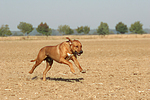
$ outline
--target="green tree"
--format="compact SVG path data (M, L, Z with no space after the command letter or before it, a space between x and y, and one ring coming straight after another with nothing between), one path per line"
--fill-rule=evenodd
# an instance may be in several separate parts
M59 28L57 30L63 35L64 34L69 35L74 33L74 31L69 27L71 26L65 25L61 25L57 27Z
M90 27L86 26L85 26L83 30L84 34L88 34L90 30Z
M47 37L51 35L52 34L52 30L53 29L49 28L49 32L45 33L45 34Z
M50 34L51 36L52 31L51 27L50 29L49 27L46 22L45 24L44 22L44 25L42 21L40 25L38 25L38 28L36 28L37 31L43 35L49 36Z
M28 36L29 34L29 33L33 31L33 26L31 24L24 22L20 22L20 24L16 27L21 30L21 31L24 35L24 37L26 32Z
M56 29L60 32L59 33L63 35L63 25L58 26L58 29Z
M9 27L6 23L6 25L2 25L0 29L0 36L8 36L12 35L11 30L10 32Z
M132 32L138 34L143 34L144 32L142 26L144 25L139 22L141 21L138 21L133 24L130 25L132 26L128 29Z
M79 33L82 33L83 31L83 26L79 27L75 30Z
M97 33L100 35L105 35L109 34L109 27L107 23L105 23L101 22L100 26L98 26Z
M127 24L126 26L124 23L120 22L116 25L115 29L116 27L116 31L117 31L122 34L126 33L127 32L128 32Z
M83 27L83 26L79 27L75 30L79 33L85 32L84 33L84 34L88 34L90 30L90 27L86 26Z

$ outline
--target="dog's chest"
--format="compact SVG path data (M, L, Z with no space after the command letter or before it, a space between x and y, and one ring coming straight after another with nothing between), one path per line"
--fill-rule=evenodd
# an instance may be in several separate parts
M74 54L67 53L67 57L64 59L69 60L70 60L73 55Z

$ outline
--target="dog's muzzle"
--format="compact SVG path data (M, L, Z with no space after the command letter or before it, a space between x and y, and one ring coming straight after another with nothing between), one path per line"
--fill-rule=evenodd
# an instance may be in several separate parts
M79 53L75 51L75 55L76 53L79 57L83 52L82 49Z

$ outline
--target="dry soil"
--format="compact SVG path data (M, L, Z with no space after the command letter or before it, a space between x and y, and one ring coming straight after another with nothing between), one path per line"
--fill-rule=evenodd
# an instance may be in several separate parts
M68 66L54 62L54 63L51 69L47 74L47 81L43 82L42 79L42 75L45 68L45 62L36 68L33 74L28 74L29 69L30 70L34 63L29 61L36 57L40 49L45 46L50 45L56 45L66 40L65 39L57 40L32 40L0 41L0 100L62 100L150 100L150 38L137 38L123 39L82 39L80 40L83 46L83 50L84 52L78 59L82 68L86 70L86 73L80 73L76 66L74 64L74 68L76 72L76 75L72 74Z

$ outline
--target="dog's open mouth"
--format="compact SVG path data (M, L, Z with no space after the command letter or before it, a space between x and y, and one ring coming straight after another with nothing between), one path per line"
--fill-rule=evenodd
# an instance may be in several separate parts
M82 51L79 52L79 53L76 51L75 50L75 54L79 56L84 52Z
M78 53L77 55L79 56L82 55Z

